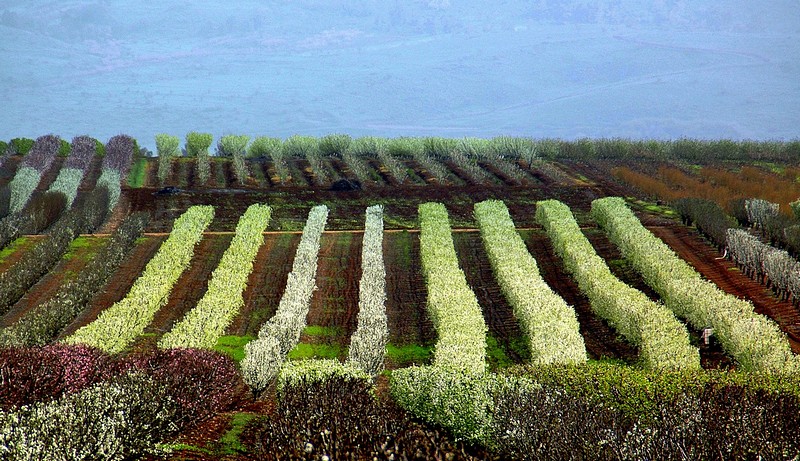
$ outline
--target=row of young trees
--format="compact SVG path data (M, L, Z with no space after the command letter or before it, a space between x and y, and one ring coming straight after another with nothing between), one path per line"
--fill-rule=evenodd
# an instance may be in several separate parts
M65 213L48 230L45 238L35 246L10 268L0 274L0 314L6 313L27 291L56 265L61 258L68 250L72 241L82 233L91 232L103 223L107 214L106 204L108 197L106 189L101 187L96 189L84 199L82 203Z
M427 310L437 333L437 339L434 355L434 362L437 366L481 372L485 369L486 337L487 329L480 306L474 293L467 283L465 276L459 265L452 238L448 215L445 206L440 203L431 202L419 205L420 237L420 249L423 271L427 289Z
M270 385L277 375L288 353L295 347L306 324L306 318L315 284L320 238L327 222L328 208L324 205L317 205L310 210L293 263L292 271L288 274L287 283L276 312L260 329L258 337L245 345L245 356L241 363L243 378L257 396Z
M25 155L13 179L9 184L10 191L9 208L9 213L18 213L24 208L43 176L49 169L57 155L61 144L61 139L54 135L47 135L38 137L29 153Z
M406 168L399 159L414 160L435 182L446 183L455 179L441 162L453 161L475 182L481 184L491 181L491 176L478 162L489 163L513 181L521 184L531 177L514 162L521 160L531 163L538 155L535 141L525 138L501 137L490 139L466 138L460 140L445 138L392 138L363 137L352 139L349 135L334 134L318 138L309 136L295 135L283 140L272 137L257 137L251 143L249 137L244 135L225 135L219 139L216 151L218 155L231 158L234 172L240 184L244 184L249 175L244 158L272 158L278 180L285 185L292 180L292 173L288 163L291 158L308 160L316 185L328 185L335 174L325 160L331 158L340 159L363 185L376 179L367 164L372 159L379 161L398 183L402 183L409 178ZM191 132L186 137L186 155L197 158L198 178L202 184L208 180L209 170L208 152L212 139L211 134ZM172 160L180 154L178 137L160 133L155 137L159 159L158 174L159 183L164 184L170 174Z
M379 374L384 369L384 361L389 334L385 303L386 299L386 272L383 256L383 205L375 205L367 208L361 258L362 274L359 285L359 306L356 331L352 334L349 350L349 363L371 376Z
M184 270L188 267L193 255L195 246L200 240L204 231L213 219L214 211L213 206L192 206L177 219L169 236L152 259L147 264L143 272L134 283L124 298L100 313L96 320L78 330L64 341L69 344L86 344L103 350L110 353L118 353L122 351L143 332L157 311L167 303L171 290Z
M212 349L244 304L243 294L258 251L263 242L263 233L269 222L271 214L271 207L261 204L254 204L249 206L238 222L234 237L211 276L206 293L192 310L159 340L158 347L165 348L187 347Z
M591 244L583 234L568 207L555 199L537 202L536 220L545 228L557 253L562 260L565 268L576 280L580 289L588 298L594 312L607 321L628 341L639 348L641 361L644 366L651 369L700 369L699 350L690 344L688 332L671 311L659 303L651 301L644 293L629 286L613 275L603 259L598 256Z
M735 359L742 369L750 371L777 372L791 372L797 370L797 363L782 332L771 319L755 313L750 302L739 299L720 290L712 283L705 280L665 244L646 229L626 205L623 199L616 196L592 201L592 215L648 284L660 295L666 306L679 317L684 318L697 329L712 327L724 350Z
M516 318L525 334L531 354L531 363L541 364L560 363L581 363L587 360L586 350L575 312L563 299L548 286L542 278L535 260L528 251L514 224L504 203L498 200L488 200L474 205L474 212L493 271L505 298L512 307Z
M146 213L137 213L127 217L114 232L109 240L76 277L62 285L54 296L27 312L11 326L0 330L0 346L43 346L49 343L82 312L88 307L94 295L101 291L114 273L136 244L137 239L141 236L148 219Z
M458 264L446 208L443 204L432 202L419 205L420 249L424 276L427 289L427 309L437 334L433 363L429 366L414 366L392 371L391 394L399 405L422 420L447 427L458 437L481 443L487 442L491 425L492 394L496 391L494 374L486 373L485 361L487 328L478 302Z

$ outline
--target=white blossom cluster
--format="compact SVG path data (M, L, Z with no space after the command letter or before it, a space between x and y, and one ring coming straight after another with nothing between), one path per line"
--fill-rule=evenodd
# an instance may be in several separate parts
M154 452L154 448L166 433L174 429L175 402L159 391L158 386L152 379L144 375L134 373L113 381L99 383L76 394L67 395L53 402L43 402L9 411L0 410L0 459L20 461L85 461L137 459L148 452Z
M452 238L448 215L444 204L431 202L419 205L421 261L428 291L427 308L438 336L434 354L434 364L441 366L469 370L480 373L485 369L486 337L487 329L480 306L474 293L468 285L464 274L459 265Z
M785 251L764 243L754 236L743 230L731 228L726 233L726 243L729 254L736 263L745 268L749 275L761 278L766 276L774 289L789 294L797 300L800 296L800 263Z
M263 233L269 222L271 214L271 207L261 204L254 204L249 206L238 222L235 235L216 268L213 272L206 292L196 306L166 334L161 338L158 344L160 348L213 348L244 304L243 294L257 253L263 242Z
M544 227L553 243L556 252L563 261L565 268L576 280L581 290L589 299L594 312L607 321L628 341L640 348L640 359L645 367L653 369L700 369L699 350L690 344L688 331L664 305L651 301L644 293L629 286L613 275L603 259L598 256L591 244L581 231L570 210L565 204L556 200L538 201L536 215L537 221Z
M276 376L289 351L298 343L301 333L306 324L306 318L315 284L320 239L327 220L328 208L324 205L317 205L310 210L295 256L292 270L288 275L286 287L274 316L260 328L259 337L245 345L245 356L241 363L244 381L257 393L266 388Z
M82 343L100 348L109 353L119 353L142 333L157 311L167 303L173 286L191 261L195 246L201 239L204 231L213 219L214 209L211 205L191 207L176 220L172 231L153 258L148 262L143 272L135 282L125 297L100 313L96 320L78 330L64 341L71 344Z
M359 288L359 308L356 331L352 334L349 352L349 363L374 377L384 369L384 359L389 333L385 307L386 295L386 273L383 257L383 207L378 205L367 207L361 257L362 273Z
M316 383L320 383L332 378L340 378L369 380L371 377L361 369L351 366L351 364L344 364L338 360L334 359L305 359L287 361L281 366L277 379L276 386L279 393L285 388L300 385L308 385Z
M512 307L528 342L532 364L566 363L581 363L587 360L586 351L575 312L566 302L545 283L540 274L536 261L528 251L514 224L504 203L498 200L488 200L474 205L474 212L493 271L505 298Z
M679 317L684 318L697 329L712 327L724 350L735 359L743 370L766 372L792 372L797 370L797 360L792 353L787 340L774 321L753 311L753 305L748 301L739 299L720 290L712 283L702 279L696 271L680 258L663 242L647 230L619 197L609 197L592 201L592 215L647 283L660 295L666 306Z
M10 195L9 212L14 213L19 212L24 208L33 192L38 185L43 174L32 167L22 166L17 171L13 179L9 184Z

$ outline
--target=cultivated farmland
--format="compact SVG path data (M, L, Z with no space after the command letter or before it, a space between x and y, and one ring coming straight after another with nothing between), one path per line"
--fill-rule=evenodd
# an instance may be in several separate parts
M758 182L797 181L800 152L796 143L637 142L616 140L559 141L501 137L493 139L295 137L285 139L227 136L215 143L201 132L184 136L158 135L159 158L143 156L133 139L121 135L104 144L82 136L66 144L52 134L35 140L29 153L7 152L0 168L0 237L5 238L0 262L0 459L422 459L791 459L800 453L800 317L795 280L800 280L794 232L800 227L793 198L773 196Z

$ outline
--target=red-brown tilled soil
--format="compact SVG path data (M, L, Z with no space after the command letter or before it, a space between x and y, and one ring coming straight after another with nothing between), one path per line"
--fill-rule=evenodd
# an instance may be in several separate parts
M307 326L319 326L327 328L324 337L310 336L305 333L301 335L300 342L314 344L325 344L348 345L357 325L359 286L361 275L361 253L363 233L335 232L321 235L316 278L317 289L312 296L306 321Z
M80 315L68 326L62 332L57 339L62 339L70 335L83 326L95 320L101 312L121 299L126 295L136 279L141 275L147 263L157 251L167 236L149 236L138 243L114 274L108 284L93 299L89 308Z
M301 234L297 233L267 233L264 238L264 242L260 248L253 265L253 270L248 278L247 287L243 295L245 305L229 327L227 334L242 336L247 335L255 337L261 327L276 311L287 282L288 274L291 272L296 248L299 243Z
M213 271L217 266L233 237L233 234L206 234L194 249L194 253L189 266L181 275L173 287L166 305L159 309L143 332L148 336L140 336L130 348L135 351L142 351L155 348L158 340L191 310L195 307L206 292Z
M97 237L84 237L89 240L87 245L77 248L67 256L63 257L59 263L47 274L34 285L27 292L0 320L0 326L10 326L31 309L54 296L65 282L76 277L94 256L106 244L106 239Z

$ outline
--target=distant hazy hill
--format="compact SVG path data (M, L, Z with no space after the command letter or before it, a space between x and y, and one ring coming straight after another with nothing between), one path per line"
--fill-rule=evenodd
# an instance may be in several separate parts
M579 136L786 138L799 137L800 76L800 11L795 0L753 1L666 1L388 0L340 1L315 0L200 2L169 0L159 2L6 0L0 4L0 124L0 138L55 132L64 136L86 133L101 137L126 131L149 145L157 131L181 135L190 130L287 136L295 133L322 134L333 131L388 136L403 135L492 136L500 133L573 138Z

